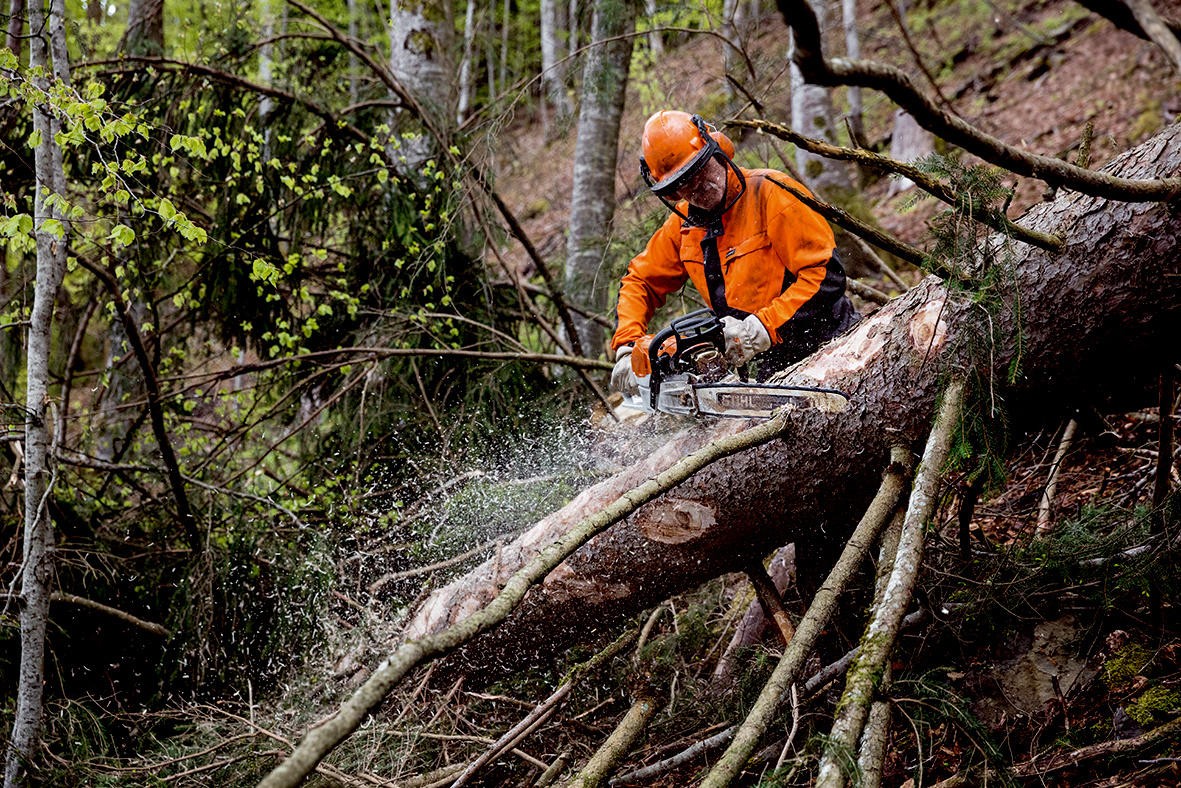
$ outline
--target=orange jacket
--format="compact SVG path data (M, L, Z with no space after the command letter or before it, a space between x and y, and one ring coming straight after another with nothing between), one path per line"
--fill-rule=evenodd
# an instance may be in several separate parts
M844 295L845 279L840 265L833 260L834 240L832 230L823 218L784 189L770 182L771 178L806 193L804 187L781 172L766 169L742 170L747 190L721 218L721 227L694 226L674 213L653 236L642 253L633 258L621 283L616 309L617 327L611 343L612 351L647 334L648 321L669 295L681 288L687 278L719 316L757 314L775 345L784 340L781 331L794 318L805 320L820 306L830 306ZM727 199L738 189L737 177L730 171ZM693 217L683 200L676 208ZM715 239L717 262L710 263Z

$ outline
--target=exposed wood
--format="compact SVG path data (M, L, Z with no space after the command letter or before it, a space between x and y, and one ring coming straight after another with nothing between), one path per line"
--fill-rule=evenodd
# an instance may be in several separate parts
M761 563L756 561L747 568L746 573L754 590L765 615L773 621L780 636L785 646L789 642L794 634L794 627L785 608L775 583Z
M1052 462L1048 477L1039 505L1036 529L1040 532L1049 528L1055 493L1061 467L1066 455L1070 449L1077 426L1077 420L1071 418L1065 426L1056 453Z

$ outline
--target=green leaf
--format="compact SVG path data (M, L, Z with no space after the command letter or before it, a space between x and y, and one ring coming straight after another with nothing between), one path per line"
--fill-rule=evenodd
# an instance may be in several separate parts
M176 210L172 203L166 198L161 198L158 210L161 217L165 220L171 220L176 214Z
M114 227L108 237L111 240L118 245L123 246L129 246L135 239L135 233L133 229L123 224L119 224Z
M41 145L42 137L40 130L35 130L28 136L28 143L31 148L35 149Z
M60 220L54 219L47 219L42 224L40 230L48 233L61 240L65 235L65 230Z

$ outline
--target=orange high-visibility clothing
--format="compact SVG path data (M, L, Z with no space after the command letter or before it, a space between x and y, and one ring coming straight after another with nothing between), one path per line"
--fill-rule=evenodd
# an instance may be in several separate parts
M832 230L823 218L771 179L807 193L805 188L781 172L766 169L742 170L747 189L731 208L720 216L703 216L684 201L676 207L693 221L687 222L674 213L653 236L644 250L632 260L621 283L616 309L617 325L611 345L613 351L644 336L649 321L668 295L680 289L688 278L718 316L756 314L770 335L773 346L786 341L794 345L804 336L813 348L844 326L853 307L844 299L845 274L834 254L835 245ZM727 201L738 189L737 176L729 173Z

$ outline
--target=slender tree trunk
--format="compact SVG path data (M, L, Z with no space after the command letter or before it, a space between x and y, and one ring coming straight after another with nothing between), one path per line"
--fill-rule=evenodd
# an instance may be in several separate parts
M661 32L657 31L653 31L649 33L647 38L649 47L653 57L658 58L664 54L663 36ZM645 4L645 12L650 20L656 15L658 9L656 0L644 0ZM572 0L571 5L572 12L570 28L572 32L571 39L573 43L573 31L576 25L573 14L576 7L576 0Z
M105 5L103 0L87 0L86 5L87 18L89 22L96 25L101 23L104 16L104 11Z
M722 15L722 33L727 43L723 46L725 74L740 80L743 76L742 34L745 29L745 0L724 0ZM731 102L738 100L740 94L728 80L724 87Z
M557 23L556 0L540 0L540 36L542 60L542 81L546 88L545 92L554 108L558 120L569 116L572 111L572 107L566 91L564 66L557 64L561 56L557 40Z
M844 34L847 58L854 60L860 59L860 42L857 28L856 5L856 0L842 0L842 11ZM864 144L865 137L862 119L862 108L861 91L859 87L854 86L847 88L847 94L849 106L849 118L850 126L858 144Z
M22 54L22 41L21 37L26 10L26 0L10 0L9 7L9 16L6 29L6 47L12 51L19 60Z
M165 0L128 0L128 16L124 34L118 48L120 52L130 54L153 55L162 55L164 50L163 8Z
M349 59L349 88L350 104L358 104L359 87L358 83L359 75L359 64L356 54L350 50ZM358 40L358 18L359 10L356 0L348 0L347 4L348 22L348 34L350 39Z
M792 415L789 437L717 462L600 535L548 575L501 626L472 642L452 665L501 671L564 645L610 622L731 570L803 534L828 545L841 544L875 489L891 443L902 437L917 442L930 426L942 378L953 370L977 369L1018 428L1053 419L1102 397L1135 372L1159 364L1158 349L1181 331L1181 235L1177 213L1168 204L1123 203L1066 192L1054 202L1036 205L1022 221L1029 226L1062 234L1069 241L1057 255L1015 242L1011 283L995 313L985 315L972 296L949 291L932 276L784 375L785 383L833 387L850 395L849 408L832 416L806 411ZM666 444L612 478L592 486L499 551L496 558L434 593L419 610L406 633L412 638L462 618L497 591L517 567L582 519L714 438L744 429L740 420L689 424ZM1139 179L1181 170L1181 124L1176 124L1103 169ZM1019 360L1021 374L1015 385L1006 384L1006 370Z
M616 39L603 44L595 43L587 53L583 76L583 94L579 114L564 289L571 300L593 312L602 312L606 307L607 283L600 273L610 235L615 205L615 181L620 123L624 105L633 39L625 35L634 29L635 7L633 0L598 0L593 13L592 40ZM591 320L576 314L572 317L584 352L590 358L598 357L603 350L603 328Z
M33 121L41 140L35 151L35 205L37 273L29 330L26 367L25 520L21 582L21 651L16 708L5 770L5 788L27 784L27 770L36 752L42 714L45 642L53 575L53 541L48 501L51 490L51 431L49 407L49 361L52 322L57 290L64 275L70 225L60 208L45 205L49 193L65 196L65 181L61 150L55 138L60 124L39 105L33 105ZM46 27L43 0L34 0L29 8L30 29L36 33L30 40L30 68L49 68L49 50L53 53L52 75L68 85L69 65L65 55L64 0L52 0ZM50 79L34 76L34 84L41 90L49 89ZM41 30L47 30L51 39L48 46ZM56 222L61 234L53 233L51 222Z
M790 67L791 79L791 107L792 127L801 134L822 139L832 145L839 142L835 127L831 88L807 84L793 60ZM833 161L801 149L797 148L797 168L809 188L825 194L828 199L841 203L853 193L853 184L847 165L842 162ZM830 17L830 0L817 0L813 5L821 30L827 30Z
M391 45L390 68L393 75L421 105L439 130L451 130L454 125L456 99L455 74L451 56L454 34L451 3L443 0L391 0ZM419 172L424 163L438 153L435 141L405 115L395 121L395 129L411 136L400 139L400 155L405 157L408 172Z
M476 0L468 0L465 16L464 41L462 58L459 75L459 93L456 124L462 124L469 108L473 87L472 73L473 69L473 51L476 23L475 14Z

